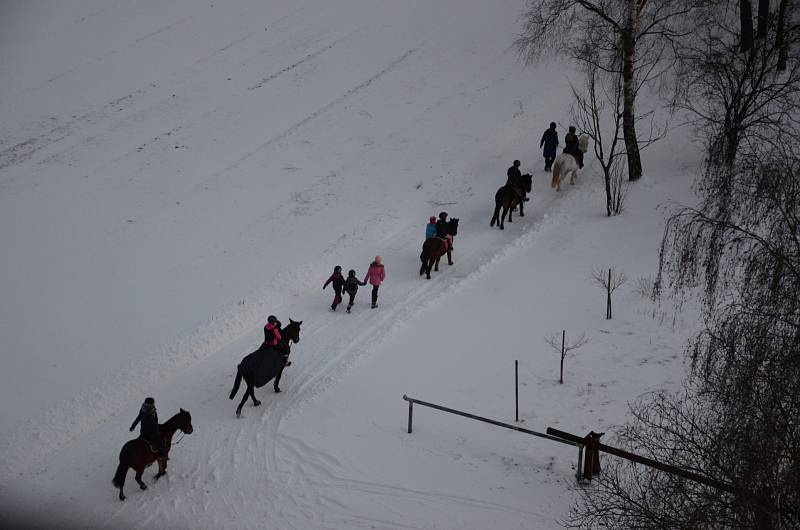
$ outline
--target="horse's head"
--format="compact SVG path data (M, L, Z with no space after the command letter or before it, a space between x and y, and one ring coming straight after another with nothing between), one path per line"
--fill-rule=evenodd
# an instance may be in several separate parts
M191 420L191 416L189 412L181 408L176 418L178 422L178 428L183 432L187 434L191 434L193 432L193 428Z
M526 192L530 193L532 190L532 175L530 174L523 174L522 177L523 188L524 188Z
M448 233L453 236L457 235L459 219L457 218L451 218L448 224Z
M295 321L290 318L290 324L281 330L282 337L291 342L298 343L300 339L300 327L303 321Z

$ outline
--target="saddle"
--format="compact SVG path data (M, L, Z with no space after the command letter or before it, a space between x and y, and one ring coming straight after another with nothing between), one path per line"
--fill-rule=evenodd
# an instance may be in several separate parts
M445 251L448 251L450 246L450 242L447 238L439 237L441 236L436 236L439 240L443 241L445 247Z

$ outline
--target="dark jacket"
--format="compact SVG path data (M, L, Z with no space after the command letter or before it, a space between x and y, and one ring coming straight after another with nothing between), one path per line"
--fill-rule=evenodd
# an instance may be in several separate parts
M557 153L556 149L559 144L558 134L556 130L548 128L544 133L540 142L540 147L543 147L543 156L547 158L555 158Z
M520 181L522 177L521 171L516 167L512 165L507 171L508 183L511 183L513 185L517 185Z
M340 294L342 290L343 286L345 282L345 278L343 276L340 272L334 272L328 279L325 283L323 287L324 290L328 284L332 283L334 291L338 294Z
M144 438L160 445L161 439L157 414L155 407L145 403L142 406L137 417L129 429L133 431L137 424L141 423L140 437Z
M579 148L579 141L577 135L573 133L569 133L564 138L565 142L565 146L562 152L566 153L576 155L582 154Z
M344 285L344 289L347 293L351 294L355 294L357 292L359 285L366 285L366 282L361 282L354 276L349 276L345 281Z
M436 233L437 237L446 238L448 231L448 221L442 219L438 219L436 223Z

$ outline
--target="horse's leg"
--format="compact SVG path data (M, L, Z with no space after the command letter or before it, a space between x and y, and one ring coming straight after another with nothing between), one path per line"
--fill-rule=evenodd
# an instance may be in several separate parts
M139 468L134 468L135 472L135 479L139 486L142 490L146 490L147 489L147 485L142 481L142 477L144 469L144 466L143 466Z
M158 473L154 476L155 481L166 474L166 470L167 464L166 459L161 459L161 457L158 461L158 465L159 469Z
M441 258L441 254L440 254L435 258L434 265L434 271L438 272L439 268L439 263Z
M433 266L433 259L429 257L430 258L427 258L425 266L426 270L426 279L431 279L430 273Z
M450 249L448 249L447 254L448 259L448 263L449 265L453 265L452 254Z
M508 222L510 223L512 222L512 218L513 206L515 206L515 203L512 202L508 210Z
M499 228L504 231L504 221L507 214L507 208L504 204L502 213L500 217L499 224Z
M525 198L524 196L520 199L519 206L520 210L519 215L520 217L524 216L524 206Z
M278 371L275 377L273 388L274 386L274 391L277 393L281 392L279 385L283 370L282 366Z
M238 406L236 410L236 415L237 417L241 417L241 411L250 394L251 390L251 385L248 383L246 391L244 393L243 397Z
M260 401L256 399L254 392L255 386L252 384L248 384L248 391L251 398L254 406L260 406L261 402Z

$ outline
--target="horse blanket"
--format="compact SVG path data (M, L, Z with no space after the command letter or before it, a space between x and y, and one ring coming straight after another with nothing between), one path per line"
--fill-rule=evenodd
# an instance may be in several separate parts
M279 374L284 367L286 362L286 357L279 352L263 345L260 349L244 357L238 367L239 373L250 375L255 387L261 387L265 385Z

